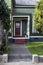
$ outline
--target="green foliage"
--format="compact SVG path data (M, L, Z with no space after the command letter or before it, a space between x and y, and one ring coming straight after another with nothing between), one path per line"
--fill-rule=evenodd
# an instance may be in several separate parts
M7 45L6 47L6 41L5 37L3 37L2 42L2 44L0 48L0 53L1 55L5 53L9 54L11 50L10 49Z
M5 52L7 48L6 49L6 45L5 36L2 40L1 50L4 54Z
M1 0L0 3L0 21L2 24L3 25L3 29L2 30L6 29L4 30L6 30L6 34L4 38L4 35L2 39L2 44L0 50L1 55L2 54L7 52L8 50L8 48L6 44L7 44L6 40L7 42L7 35L10 28L10 9L9 11L7 4L6 6L5 0Z
M37 31L38 29L39 33L43 33L43 0L39 0L41 1L37 3L34 15L34 22L35 20L34 25Z
M0 3L0 18L2 25L3 23L3 28L7 30L5 31L8 31L10 27L10 11L7 6L4 0L1 0Z

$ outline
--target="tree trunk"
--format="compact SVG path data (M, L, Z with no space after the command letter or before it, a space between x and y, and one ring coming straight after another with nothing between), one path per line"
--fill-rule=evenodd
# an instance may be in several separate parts
M7 47L8 39L8 31L6 34L6 45Z
M1 19L0 21L0 45L2 45L2 41L3 31L3 25L1 23Z

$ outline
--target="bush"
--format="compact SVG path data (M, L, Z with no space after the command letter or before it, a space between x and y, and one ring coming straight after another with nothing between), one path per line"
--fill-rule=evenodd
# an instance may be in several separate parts
M11 33L9 31L8 36L11 36Z
M6 47L6 39L5 36L2 40L2 44L0 48L0 54L2 55L3 54L7 54L5 53L9 54L10 53L10 49L7 45Z

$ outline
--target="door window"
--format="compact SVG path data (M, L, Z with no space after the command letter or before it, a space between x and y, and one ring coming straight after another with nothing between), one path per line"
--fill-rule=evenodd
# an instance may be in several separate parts
M16 28L20 28L20 23L16 23Z

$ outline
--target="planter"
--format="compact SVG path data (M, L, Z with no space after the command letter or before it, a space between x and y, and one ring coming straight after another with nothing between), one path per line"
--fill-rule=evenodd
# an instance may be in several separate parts
M3 62L7 63L8 61L8 54L3 54Z
M38 63L38 55L37 54L33 54L32 57L32 62L34 63Z
M2 55L0 55L0 62L2 62Z

